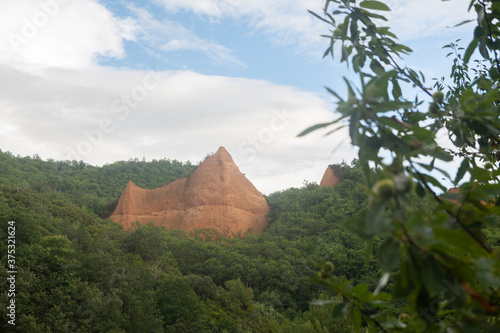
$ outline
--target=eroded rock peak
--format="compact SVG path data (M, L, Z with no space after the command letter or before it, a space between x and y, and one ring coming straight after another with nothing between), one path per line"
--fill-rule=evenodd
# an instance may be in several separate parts
M320 183L320 187L334 187L339 183L340 179L335 173L335 172L330 164L325 171Z
M253 233L261 233L267 225L266 217L269 207L265 198L241 172L234 162L231 156L224 147L220 147L216 153L206 158L189 177L175 181L164 186L153 190L143 189L130 182L124 190L116 208L110 218L114 221L123 225L125 229L130 228L133 222L147 223L151 221L156 225L172 229L190 230L208 228L213 228L230 235L240 231L244 232L251 228Z

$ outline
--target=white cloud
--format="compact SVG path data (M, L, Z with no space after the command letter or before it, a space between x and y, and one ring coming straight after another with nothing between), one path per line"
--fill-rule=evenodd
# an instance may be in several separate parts
M113 57L124 57L123 41L134 39L135 23L128 19L120 19L112 15L105 7L95 0L26 0L21 2L15 1L0 1L0 57L0 63L11 62L37 64L47 66L69 67L80 66L87 66L95 63L96 56Z
M215 64L231 64L245 67L246 65L238 59L231 55L231 50L215 42L208 41L200 38L192 31L177 22L167 20L157 21L150 13L143 9L130 4L128 7L134 14L137 18L137 22L140 27L139 38L145 40L151 48L158 49L165 52L173 52L186 50L200 52L208 56Z
M297 46L303 51L316 52L317 47L324 48L324 42L320 35L325 32L325 26L306 11L309 9L320 13L323 5L323 0L256 0L252 1L238 0L208 0L196 1L174 0L154 0L158 3L162 4L167 11L177 12L183 10L187 10L199 15L206 15L216 22L226 19L243 20L256 32L263 32L268 35L272 42L278 45L290 45Z
M327 44L320 34L328 34L329 26L309 14L306 10L311 10L321 15L325 0L256 0L252 1L240 0L207 0L197 1L175 0L154 0L161 4L169 11L175 12L183 10L210 17L214 22L220 22L226 19L243 20L256 32L264 32L276 45L288 45L295 46L301 51L314 54L316 58L319 52L324 51ZM387 0L388 5L392 8L392 12L378 12L390 19L388 25L392 27L392 31L403 41L429 36L436 34L444 35L456 33L462 29L448 29L446 28L474 16L466 12L470 0L441 1L437 0ZM334 10L334 4L330 3L329 12Z
M120 71L95 67L91 70L65 69L46 69L28 73L0 65L0 76L13 79L0 81L0 121L3 125L0 135L1 149L24 155L39 154L42 158L75 159L94 164L101 164L132 158L170 158L197 163L220 146L227 148L242 171L262 191L267 193L291 186L301 186L304 179L319 182L326 165L344 159L349 160L354 157L353 149L346 144L332 156L331 151L341 139L337 136L325 139L318 133L302 138L295 138L307 126L333 118L324 101L313 94L292 87L282 86L264 81L201 75L193 72L171 71L154 74L143 71Z
M429 0L421 0L417 1L409 0L388 0L387 2L393 11L387 14L392 31L402 40L408 40L438 35L444 38L448 35L460 33L463 33L464 29L470 31L470 26L464 26L456 28L450 28L465 20L475 18L475 12L468 13L467 11L470 0L464 0L445 1Z

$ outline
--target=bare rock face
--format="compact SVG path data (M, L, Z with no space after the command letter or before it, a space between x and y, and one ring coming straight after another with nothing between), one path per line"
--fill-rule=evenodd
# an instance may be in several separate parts
M448 189L448 193L455 194L459 194L461 191L459 187L454 187L456 188L452 188ZM452 199L447 199L449 200L455 204L459 205L462 203L458 200ZM483 200L481 200L480 203L484 206L488 205L487 204L487 202ZM490 203L491 206L495 205L495 201L494 201Z
M261 233L267 225L266 215L269 211L269 207L264 197L240 171L225 148L221 147L215 154L205 159L189 177L175 181L162 187L152 190L143 189L130 182L124 190L116 208L110 218L117 223L122 224L126 230L131 227L132 222L138 221L142 224L152 221L155 225L173 229L191 230L206 228L213 228L230 235L241 231L246 232L250 227L253 233Z
M334 171L331 166L328 166L324 174L320 183L320 187L334 187L338 184L340 180L338 176L336 176Z

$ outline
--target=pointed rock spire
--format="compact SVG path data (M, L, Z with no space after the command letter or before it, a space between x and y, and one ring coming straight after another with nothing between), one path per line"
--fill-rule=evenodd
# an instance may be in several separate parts
M320 183L320 187L334 187L338 184L340 180L338 176L335 173L335 172L330 164L325 171Z
M123 225L126 229L130 228L132 222L137 221L144 223L152 221L157 225L164 226L170 229L177 228L185 230L191 230L205 228L213 228L229 234L252 229L254 233L260 233L267 225L266 217L269 207L265 198L241 172L234 162L231 156L224 147L220 147L215 154L206 158L189 177L181 179L154 190L145 190L129 182L121 197L117 206L110 218L114 221Z

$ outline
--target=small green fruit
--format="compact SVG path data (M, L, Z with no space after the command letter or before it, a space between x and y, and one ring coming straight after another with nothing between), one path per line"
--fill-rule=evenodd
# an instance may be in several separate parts
M331 272L333 271L334 267L334 265L330 262L326 262L322 264L321 271L316 275L320 278L325 279L331 276Z
M444 94L440 91L436 91L438 92L435 92L432 96L435 102L439 104L442 104L444 101Z
M342 35L343 25L345 24L341 23L340 23L334 31L334 33L333 31L334 36L340 37Z
M404 323L408 323L410 319L410 316L406 313L401 313L399 316L398 320Z
M332 263L328 261L323 264L323 268L326 272L330 272L333 271L334 267L333 263Z
M493 169L493 164L489 162L487 163L486 163L484 167L487 169Z
M395 191L395 184L393 180L388 178L389 179L383 179L376 183L373 188L372 190L375 196L376 196L380 197L384 199L388 199L392 197L394 195Z
M437 103L433 102L434 103L430 103L429 108L429 113L433 114L434 115L438 114L439 110L439 107Z

